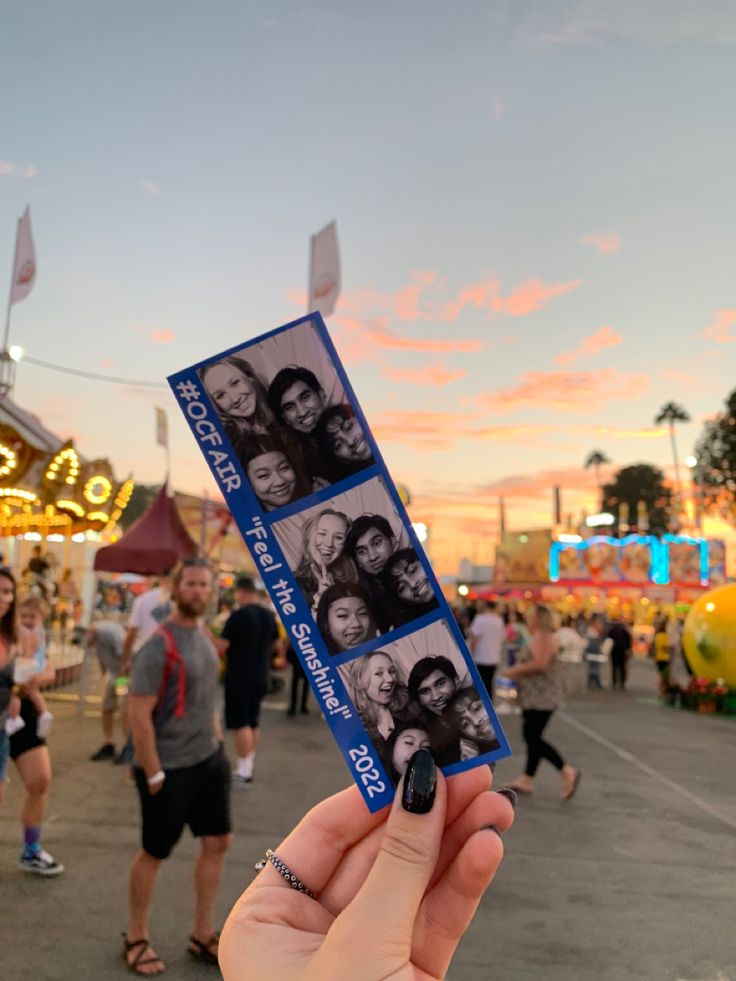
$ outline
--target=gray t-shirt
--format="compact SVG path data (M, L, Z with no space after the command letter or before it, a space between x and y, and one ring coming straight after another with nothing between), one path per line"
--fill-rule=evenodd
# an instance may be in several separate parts
M179 696L180 662L172 663L172 670L153 716L158 754L163 769L174 769L192 766L205 760L217 750L218 744L214 732L214 723L219 672L219 661L213 645L209 639L200 629L168 623L184 666L185 678L184 711L182 717L177 717L176 712ZM158 695L162 685L166 660L166 647L164 638L157 632L138 651L133 666L130 690L133 694Z

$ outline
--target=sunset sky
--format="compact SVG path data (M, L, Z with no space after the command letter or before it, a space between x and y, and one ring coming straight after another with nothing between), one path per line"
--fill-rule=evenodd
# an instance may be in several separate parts
M431 554L440 573L454 572L462 556L489 563L498 532L497 497L505 495L508 525L520 529L549 525L552 485L561 484L564 513L594 507L595 476L581 468L588 451L599 447L619 466L647 460L672 472L669 439L652 421L665 400L681 402L694 421L677 429L681 460L736 382L736 211L735 176L736 6L729 0L472 0L347 4L338 0L204 3L167 0L111 5L73 0L7 6L0 38L0 269L10 276L16 220L30 203L40 271L31 296L13 309L11 338L33 358L103 374L162 382L167 374L305 313L308 237L336 218L343 264L343 293L329 327L394 477L413 491L412 517L431 524ZM169 409L174 486L184 491L216 493L211 479L169 391L89 381L25 363L20 365L14 398L89 457L109 454L119 475L156 483L164 474L164 454L154 443L154 405Z

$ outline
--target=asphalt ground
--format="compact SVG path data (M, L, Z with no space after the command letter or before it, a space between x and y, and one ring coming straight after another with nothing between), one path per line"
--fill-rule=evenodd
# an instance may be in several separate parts
M700 715L660 705L653 696L656 681L651 664L635 664L629 692L577 692L553 719L547 736L584 774L574 801L560 802L557 775L543 763L533 797L520 798L515 825L505 837L505 860L456 956L448 977L465 981L578 981L736 981L736 720ZM87 760L101 742L99 719L78 716L70 704L53 704L57 719L50 740L55 775L43 845L67 866L57 879L38 878L18 869L20 784L11 763L11 780L0 813L0 977L17 981L128 977L120 953L120 935L126 924L127 868L138 843L137 798L121 767ZM253 785L234 794L235 843L228 857L217 909L221 919L254 874L253 863L268 847L275 846L311 804L347 784L348 774L323 720L316 714L287 720L281 695L272 696L264 713L262 742ZM168 966L166 977L185 980L218 977L217 969L189 961L185 951L193 906L191 877L197 844L187 836L162 870L154 900L152 939ZM506 715L503 721L517 757L498 764L496 787L520 771L520 719Z

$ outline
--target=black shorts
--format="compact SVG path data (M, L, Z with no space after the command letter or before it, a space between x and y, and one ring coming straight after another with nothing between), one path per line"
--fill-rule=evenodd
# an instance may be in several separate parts
M195 766L167 770L163 788L153 796L149 791L144 770L136 768L135 777L141 805L142 825L142 846L145 852L157 859L166 859L178 841L187 824L195 837L228 835L231 830L230 799L231 776L229 763L222 749L218 748L214 754Z
M37 734L37 715L32 703L26 698L21 698L21 704L20 715L26 725L10 737L10 756L14 761L27 751L46 745L46 741Z
M254 686L252 682L236 680L231 682L226 679L224 688L225 700L225 726L227 730L235 730L247 727L257 728L259 724L261 703L267 691L260 685Z

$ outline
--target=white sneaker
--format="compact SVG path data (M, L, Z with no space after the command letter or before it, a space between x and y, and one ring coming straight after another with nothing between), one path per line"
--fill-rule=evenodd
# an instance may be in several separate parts
M36 727L37 733L40 738L45 738L49 733L54 720L54 717L52 713L48 711L44 711L38 718Z
M11 736L25 727L25 721L19 716L7 719L5 725L5 730L8 736Z
M22 855L19 863L20 867L26 871L48 877L61 874L64 870L64 866L57 862L48 852L41 850L36 855L26 857Z

